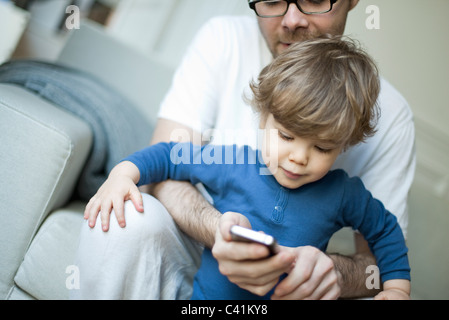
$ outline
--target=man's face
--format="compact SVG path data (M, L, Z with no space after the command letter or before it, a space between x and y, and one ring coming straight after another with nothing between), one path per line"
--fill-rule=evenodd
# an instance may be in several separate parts
M334 5L332 11L324 14L306 15L299 11L295 4L290 4L288 11L283 17L265 18L258 17L259 27L274 58L289 47L290 44L321 36L325 34L338 35L342 35L344 31L348 12L357 4L359 0L339 0Z

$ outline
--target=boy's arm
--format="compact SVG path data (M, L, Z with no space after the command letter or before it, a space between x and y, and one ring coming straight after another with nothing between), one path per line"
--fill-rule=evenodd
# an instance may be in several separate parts
M380 201L374 198L370 192L366 190L361 180L357 178L350 178L345 182L343 208L343 219L340 223L343 225L350 226L359 231L367 240L369 244L364 250L365 254L352 256L354 263L360 258L360 266L371 260L370 264L379 266L380 272L380 276L386 285L385 290L390 289L395 282L390 283L389 281L395 279L400 283L409 283L410 275L410 268L407 253L408 250L406 246L402 231L395 216L388 211ZM336 260L344 260L349 258L335 256ZM344 266L347 261L341 262L336 265ZM370 251L374 254L375 259L371 256ZM358 272L354 272L354 276L357 276ZM409 294L409 287L405 292ZM352 273L343 272L348 275Z

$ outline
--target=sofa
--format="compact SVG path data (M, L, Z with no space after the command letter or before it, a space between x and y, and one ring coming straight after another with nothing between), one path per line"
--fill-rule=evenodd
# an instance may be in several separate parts
M93 130L83 119L27 89L14 84L0 83L0 126L2 130L0 148L0 173L2 189L0 193L0 216L4 222L0 226L0 299L68 299L70 290L76 289L77 268L73 264L78 244L79 231L83 223L83 212L86 203L76 196L76 189L80 175L91 151L93 139ZM170 84L173 73L171 69L139 52L135 51L108 34L102 26L87 22L80 29L72 32L56 61L49 61L88 73L129 99L147 118L149 125L147 134L149 141L159 105Z
M16 300L27 299L67 299L71 290L76 289L78 273L73 261L78 245L79 231L84 222L83 211L86 203L75 196L81 173L90 154L94 138L92 129L85 121L34 93L17 85L0 83L0 218L0 298ZM159 105L171 82L173 68L132 49L112 36L103 27L86 21L80 29L73 31L55 62L69 66L93 75L130 100L142 112L149 123L148 133L151 134ZM449 221L447 213L448 202L444 188L433 185L427 162L418 157L417 173L410 195L410 221L407 243L409 247L412 272L412 297L420 299L449 299L449 279L446 268L449 264L447 228ZM333 237L328 250L349 254L354 251L351 230L342 230ZM437 135L423 136L424 129L417 126L418 153L436 140Z

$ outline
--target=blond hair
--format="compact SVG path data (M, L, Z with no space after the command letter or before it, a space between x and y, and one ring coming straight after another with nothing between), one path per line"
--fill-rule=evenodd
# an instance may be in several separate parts
M264 117L271 113L280 124L295 135L310 137L330 141L344 148L351 146L363 141L374 134L379 112L376 102L380 91L380 81L376 65L370 56L362 50L355 41L347 38L329 36L294 44L260 72L257 84L254 80L250 85L254 95L251 101L252 107Z

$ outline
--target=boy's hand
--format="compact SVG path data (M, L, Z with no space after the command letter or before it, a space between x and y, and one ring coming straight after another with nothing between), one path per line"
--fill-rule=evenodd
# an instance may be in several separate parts
M390 290L385 290L380 292L380 293L373 298L376 300L410 300L410 296L401 290L389 289Z
M88 220L88 224L92 228L94 227L99 213L101 214L102 231L108 231L111 211L114 209L118 223L122 227L126 226L124 214L124 202L128 200L132 201L135 207L138 212L143 212L143 202L141 194L136 185L139 179L140 174L136 166L130 162L122 162L112 170L108 178L99 189L95 195L91 198L86 207L84 213L84 219Z
M390 280L386 281L383 285L383 290L379 294L374 297L375 300L410 300L410 281L406 280L398 279Z

